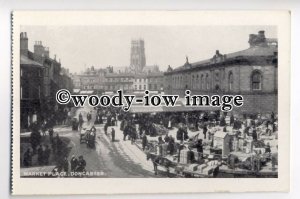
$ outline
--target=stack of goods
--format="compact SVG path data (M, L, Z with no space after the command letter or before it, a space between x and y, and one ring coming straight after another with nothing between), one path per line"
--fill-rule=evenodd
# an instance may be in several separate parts
M253 148L253 151L258 153L259 154L264 154L266 150L265 148Z
M243 151L244 145L244 139L239 139L238 141L238 145L239 151Z
M199 164L202 164L204 162L203 155L202 153L195 151L193 151L194 155L195 162Z
M235 137L234 138L232 141L233 151L237 152L238 150L239 152L239 139Z
M190 164L187 169L188 171L192 172L197 171L197 167L198 169L199 164Z
M218 161L210 161L205 164L199 165L197 169L197 170L203 174L208 175L212 174L214 170L218 165L219 167L219 165Z
M253 149L253 140L246 140L246 145L245 152L248 153L252 153Z
M176 173L180 173L183 172L184 168L184 166L179 166L178 164L175 168Z
M194 155L193 151L187 150L181 150L180 152L179 161L180 163L185 164L189 164L193 162L194 160Z

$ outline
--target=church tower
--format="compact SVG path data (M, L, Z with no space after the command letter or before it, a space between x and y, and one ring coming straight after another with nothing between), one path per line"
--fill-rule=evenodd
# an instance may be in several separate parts
M144 44L144 40L140 39L138 40L132 40L131 43L131 52L130 61L130 65L132 69L136 73L141 72L145 66L146 65L145 50Z

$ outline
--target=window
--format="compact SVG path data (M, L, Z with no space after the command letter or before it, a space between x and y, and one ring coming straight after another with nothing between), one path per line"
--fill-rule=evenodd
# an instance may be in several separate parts
M142 90L142 86L140 84L139 86L139 90Z
M144 85L144 90L146 90L146 85Z
M255 90L261 90L261 83L262 79L261 74L259 71L255 71L254 73L253 71L252 78L252 89Z
M180 87L183 88L183 77L181 75L180 80Z
M205 81L203 73L201 76L201 89L204 90L205 85Z
M207 73L206 76L206 89L209 90L209 77Z
M192 75L192 85L191 86L193 90L194 88L194 78L195 80L194 75Z
M135 90L137 90L137 85L135 85Z
M196 80L196 88L199 89L199 84L201 84L201 82L199 82L199 75L197 73Z
M232 91L233 89L233 75L231 71L229 74L228 80L229 82L228 81L229 87L229 91Z

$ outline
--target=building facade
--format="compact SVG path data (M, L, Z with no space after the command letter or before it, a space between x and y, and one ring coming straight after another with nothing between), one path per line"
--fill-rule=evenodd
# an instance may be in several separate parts
M164 88L164 76L162 72L157 72L155 73L149 73L147 76L148 82L147 80L148 84L148 90L150 91L154 91L163 92Z
M244 99L244 105L239 108L234 107L233 111L240 113L266 113L277 112L278 98L277 93L278 89L277 50L277 39L269 39L265 37L265 32L260 30L258 34L250 34L249 39L249 48L238 52L227 54L222 54L217 50L214 56L210 59L192 63L190 63L187 57L184 65L173 69L170 66L165 74L165 92L169 94L178 94L182 96L185 94L185 90L191 90L192 94L211 95L217 94L220 95L228 94L235 95L243 95Z
M21 129L28 129L32 123L41 119L41 113L43 112L42 105L44 98L44 88L43 90L44 84L43 80L44 78L44 66L34 60L33 53L28 51L28 41L27 34L22 32L20 35L20 43L21 41L20 48L20 109Z
M20 59L21 89L21 128L26 129L35 121L39 123L43 122L46 119L56 114L60 108L64 109L56 101L56 92L61 88L72 90L73 84L71 79L67 70L61 67L61 62L56 60L56 55L54 58L50 58L49 48L44 46L41 41L36 41L34 47L34 52L29 51L28 46L28 38L26 32L20 32L20 51L21 55Z
M92 66L88 68L83 72L79 74L72 74L71 77L74 83L74 89L81 90L85 90L94 91L94 93L103 93L106 89L106 75L112 73L113 73L113 67L110 66L104 69L97 69L93 66Z
M134 87L133 88L134 80L134 75L131 73L107 73L105 77L105 91L112 92L116 92L117 90L121 90L125 93L130 93L133 91Z

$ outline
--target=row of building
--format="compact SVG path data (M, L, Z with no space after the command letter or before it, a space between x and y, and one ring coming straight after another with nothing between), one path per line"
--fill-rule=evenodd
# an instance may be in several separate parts
M131 93L136 91L140 91L147 90L159 92L163 91L164 83L164 79L163 72L160 71L158 65L146 65L146 58L145 53L144 40L139 39L137 40L132 40L131 44L130 65L126 67L115 67L109 66L104 69L102 68L98 69L93 66L88 68L80 74L73 74L72 77L74 84L75 89L83 91L89 90L98 93L113 92L119 90L123 90L124 93Z
M159 71L158 66L146 66L145 52L143 40L136 40L131 42L131 48L130 67L125 67L121 70L114 70L112 66L105 69L88 68L84 73L72 76L76 88L83 90L93 90L114 92L120 89L126 92L130 92L147 90L179 95L183 98L186 90L191 90L192 94L213 95L217 94L220 95L228 94L235 95L243 95L244 99L244 105L240 108L235 108L234 111L241 113L264 113L277 112L278 102L278 71L277 67L278 51L278 43L277 39L271 38L266 38L264 31L260 31L256 34L249 34L249 48L234 53L223 54L217 50L215 54L209 59L198 61L199 62L190 63L187 56L185 63L181 66L173 68L169 66L166 72L163 73Z
M215 54L209 59L191 63L186 56L186 62L181 66L173 67L169 66L166 72L161 72L158 66L147 66L145 52L144 41L140 39L131 41L130 65L127 67L115 67L109 66L105 68L100 68L90 67L80 74L70 74L68 70L61 67L61 63L54 58L49 58L49 48L44 47L39 40L34 46L34 52L28 51L28 39L26 33L21 33L21 73L21 125L25 128L38 116L42 121L59 108L55 98L56 91L61 88L86 92L100 94L122 90L126 93L140 92L147 90L169 94L184 96L186 90L191 90L192 94L211 95L222 95L226 94L237 95L243 95L244 99L244 104L242 107L233 109L234 112L243 113L264 113L277 112L278 102L278 44L277 39L269 38L265 38L265 31L259 31L258 34L249 34L249 48L236 52L227 54L223 54L217 50Z
M46 120L59 111L61 112L64 107L60 107L56 102L56 93L59 89L64 88L71 90L73 89L73 83L68 69L62 67L60 61L56 59L55 55L53 59L50 56L49 48L44 46L41 41L35 41L34 50L32 53L28 48L28 38L26 32L21 32L20 35L20 104L21 129L27 129L32 123L36 121L41 123Z
M92 66L84 72L80 74L76 74L72 75L75 90L79 90L83 91L87 90L91 90L97 93L113 92L121 89L125 93L131 93L131 92L147 90L153 91L157 91L159 92L163 90L164 82L164 77L162 72L140 73L141 74L131 73L117 73L113 71L113 67L108 67L105 69L96 69Z

